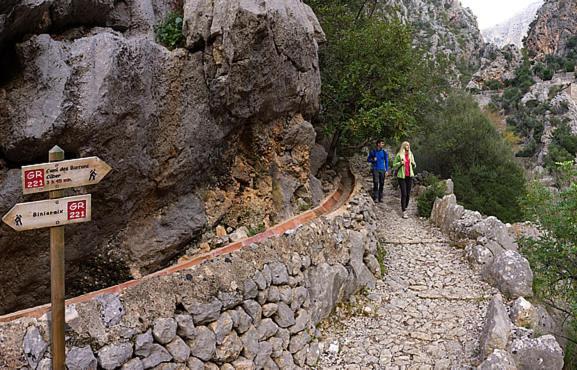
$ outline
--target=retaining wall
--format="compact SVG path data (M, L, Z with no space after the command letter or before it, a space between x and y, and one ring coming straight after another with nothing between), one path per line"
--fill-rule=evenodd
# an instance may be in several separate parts
M325 201L322 206L263 233L142 279L67 301L66 322L67 365L69 369L121 368L126 369L204 369L296 368L315 365L319 355L316 324L329 315L336 305L365 286L372 286L376 275L381 274L375 257L377 244L373 234L371 200L363 193L357 192L350 196L341 188ZM49 307L41 307L2 317L0 325L0 368L49 369ZM321 216L343 200L344 196L349 202L332 214Z
M478 369L528 369L561 370L563 366L563 350L557 341L563 337L562 328L558 327L545 307L537 302L533 304L527 300L533 297L533 273L527 260L518 251L518 246L510 228L495 217L484 217L478 212L468 210L457 204L455 195L451 194L435 201L431 215L431 221L454 240L465 244L466 255L472 266L480 272L483 279L498 289L501 293L494 296L489 306L480 340L480 355L482 362Z

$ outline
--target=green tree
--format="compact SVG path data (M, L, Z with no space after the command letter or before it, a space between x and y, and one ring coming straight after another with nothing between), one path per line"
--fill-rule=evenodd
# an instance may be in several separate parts
M322 82L320 122L334 137L333 143L346 147L359 147L378 138L399 138L415 132L423 120L433 109L434 96L440 96L444 85L434 78L434 68L421 51L413 47L413 35L411 29L397 20L385 20L375 11L376 1L312 0L308 2L316 13L327 36L327 43L320 51L320 63Z
M443 107L432 118L430 132L420 136L415 151L421 168L437 174L444 178L452 178L455 184L455 193L460 202L468 208L480 211L485 214L496 216L506 222L518 220L521 215L519 201L524 195L525 180L522 169L515 163L510 148L470 96L462 94L452 94L446 100Z
M538 225L541 235L537 238L522 238L520 242L522 252L528 259L535 274L534 283L537 293L541 298L557 307L562 307L567 314L573 330L573 336L577 333L577 187L576 181L577 173L572 162L559 163L560 171L564 173L567 186L557 193L552 192L537 182L533 183L529 186L528 196L523 203L525 217ZM566 368L575 368L575 344L573 344L567 353L573 352L572 358L566 358ZM572 342L577 343L573 337Z

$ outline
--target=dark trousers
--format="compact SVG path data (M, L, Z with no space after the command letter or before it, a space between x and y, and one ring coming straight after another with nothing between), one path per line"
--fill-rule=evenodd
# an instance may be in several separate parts
M403 179L400 178L398 179L401 192L401 205L402 211L405 211L408 206L412 184L412 177L407 177Z
M373 198L375 201L378 200L382 200L383 190L384 184L385 174L384 170L380 171L381 170L374 170L373 168L372 172L373 178Z

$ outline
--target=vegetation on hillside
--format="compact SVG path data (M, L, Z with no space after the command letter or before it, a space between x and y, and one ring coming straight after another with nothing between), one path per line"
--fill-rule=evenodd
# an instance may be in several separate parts
M535 275L534 284L538 295L543 299L566 312L571 321L573 332L577 334L577 204L577 172L572 162L566 162L557 164L563 176L565 187L558 193L552 192L537 182L530 184L528 194L524 202L525 217L538 225L543 234L538 238L523 238L520 243L523 254L527 256Z
M466 208L477 210L488 215L494 215L506 222L519 220L521 215L519 202L524 195L525 183L523 171L515 162L509 145L498 132L471 97L462 93L454 93L448 97L440 108L431 118L429 127L419 139L415 155L420 159L420 168L437 174L444 178L453 178L456 196Z

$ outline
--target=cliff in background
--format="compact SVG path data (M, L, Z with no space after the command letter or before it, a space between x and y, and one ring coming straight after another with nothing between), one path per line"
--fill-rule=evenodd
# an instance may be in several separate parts
M533 3L528 6L523 10L506 21L481 31L486 42L492 43L500 47L503 47L510 44L513 44L519 48L523 47L523 39L527 34L529 26L536 16L537 12L544 2L541 0Z
M438 0L434 1L412 0L405 1L395 0L387 0L380 6L385 15L396 15L404 22L410 24L415 31L416 43L421 47L428 51L431 56L445 58L454 75L455 81L461 80L465 85L472 74L478 68L484 46L483 40L475 17L469 9L463 7L458 0Z
M207 228L213 228L241 198L264 213L257 215L263 223L286 218L296 210L295 198L318 199L320 182L309 174L309 157L315 141L315 129L305 120L318 110L320 86L317 49L324 35L311 9L299 0L282 1L230 0L209 1L111 0L50 0L30 2L11 0L0 5L0 163L0 213L5 214L15 203L32 200L20 195L20 166L47 161L47 151L56 143L66 151L67 158L97 155L114 168L103 183L85 190L68 191L69 195L90 191L93 195L93 222L66 228L68 293L73 294L101 287L160 268L171 262ZM49 301L48 233L44 231L17 233L2 225L0 236L0 286L0 313ZM172 11L183 13L185 46L171 51L155 42L154 29ZM218 215L206 203L218 203ZM226 194L209 189L226 189Z
M577 14L577 0L546 0L537 13L537 18L530 25L528 34L524 43L530 54L540 59L549 54L553 54L561 56L565 56L569 50L567 43L577 35L577 19L574 14Z

